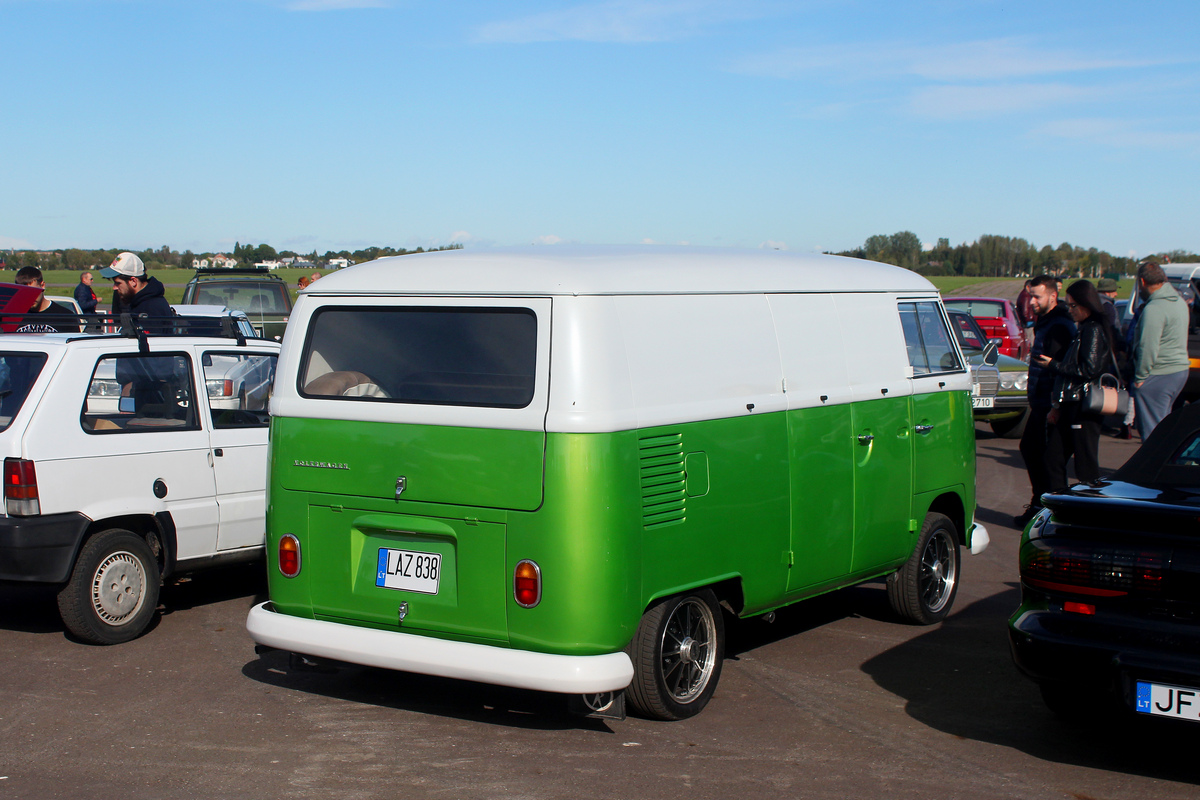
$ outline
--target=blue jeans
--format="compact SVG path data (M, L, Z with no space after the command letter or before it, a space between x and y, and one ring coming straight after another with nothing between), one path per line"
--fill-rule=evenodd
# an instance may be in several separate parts
M1134 399L1136 406L1136 425L1141 438L1144 443L1150 434L1163 418L1169 414L1175 401L1181 392L1188 378L1188 369L1183 371L1166 375L1151 375L1135 390Z

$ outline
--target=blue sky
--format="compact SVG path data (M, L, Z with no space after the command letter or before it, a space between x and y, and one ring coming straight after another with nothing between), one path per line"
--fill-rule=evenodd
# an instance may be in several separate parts
M859 245L870 235L912 229L925 243L970 241L985 233L1022 236L1041 246L1067 241L1124 255L1178 248L1200 251L1197 179L1200 175L1200 2L1093 2L682 0L491 2L416 0L0 0L0 247L170 247L196 251L227 250L238 240L305 252L380 245L685 242L700 245L840 250Z

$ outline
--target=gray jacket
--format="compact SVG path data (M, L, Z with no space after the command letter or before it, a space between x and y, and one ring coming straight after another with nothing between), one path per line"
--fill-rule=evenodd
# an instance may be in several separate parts
M1135 354L1135 382L1140 382L1153 375L1170 375L1189 369L1188 341L1189 311L1187 304L1170 283L1165 283L1152 294L1140 312L1134 344Z

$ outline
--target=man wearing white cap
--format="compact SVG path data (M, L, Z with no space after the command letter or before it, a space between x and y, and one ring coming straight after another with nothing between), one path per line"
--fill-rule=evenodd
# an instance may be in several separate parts
M119 298L121 307L134 316L155 317L171 317L174 313L165 296L164 286L155 278L147 276L142 260L133 253L124 252L117 256L110 266L101 270L102 277L113 279L114 294Z

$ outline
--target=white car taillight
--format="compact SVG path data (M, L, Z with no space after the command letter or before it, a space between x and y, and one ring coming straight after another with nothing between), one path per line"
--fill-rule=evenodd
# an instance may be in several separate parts
M12 458L6 458L4 462L4 493L6 513L11 516L33 516L40 515L40 505L34 461Z

